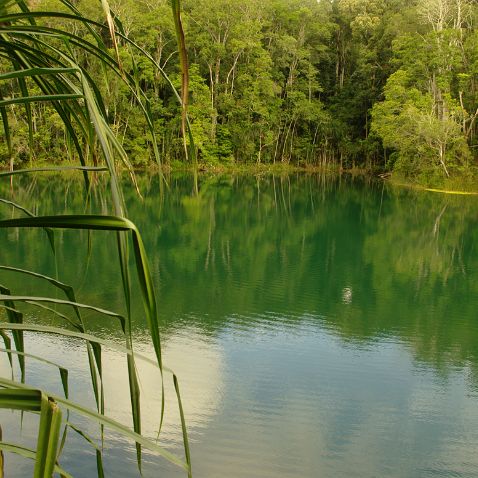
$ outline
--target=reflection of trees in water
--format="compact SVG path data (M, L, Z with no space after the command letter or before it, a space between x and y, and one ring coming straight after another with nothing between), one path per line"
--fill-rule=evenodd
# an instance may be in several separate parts
M363 254L364 262L373 267L373 283L382 285L377 296L376 311L379 317L388 316L393 306L397 334L412 345L418 359L433 363L439 370L451 365L465 365L468 360L477 361L478 330L473 325L477 283L474 274L478 258L474 249L476 222L475 216L476 200L424 193L419 194L400 191L390 194L386 212L378 222L376 232L366 239Z
M449 366L477 362L478 328L474 326L477 256L474 247L476 198L457 197L390 188L378 182L310 175L272 176L201 176L196 196L191 176L171 176L169 188L160 190L157 177L139 176L139 185L145 200L139 201L132 188L125 190L130 216L139 226L149 252L153 272L159 285L161 310L165 328L179 326L186 320L212 335L227 325L231 316L252 329L264 314L273 313L276 321L302 321L315 317L346 340L369 342L384 335L403 341L412 348L417 358L444 370ZM79 238L87 232L59 233L61 275L64 279L85 277L80 294L89 302L94 293L104 305L121 304L121 290L116 286L119 270L108 267L108 257L115 247L114 235L94 234L90 261L87 250L79 248ZM28 190L17 183L13 195L41 215L54 211L82 212L81 183L72 179L64 182L51 178L40 177ZM48 251L32 246L32 239L16 245L6 237L10 248L6 262L14 262L16 256L39 271L52 273ZM92 209L105 213L104 182L100 177L93 192ZM105 285L103 292L88 290L88 277L93 277ZM35 241L40 244L40 232L32 232Z

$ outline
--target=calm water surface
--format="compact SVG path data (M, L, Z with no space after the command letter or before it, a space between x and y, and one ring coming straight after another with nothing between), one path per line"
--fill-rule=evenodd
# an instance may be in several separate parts
M138 178L144 201L139 201L132 188L125 186L129 214L143 234L158 292L165 363L178 372L191 441L194 476L198 478L231 477L478 477L478 199L391 188L379 182L300 175L279 177L200 177L197 196L190 176L170 177L170 188L160 191L157 178ZM58 278L77 287L77 301L122 311L123 305L114 233L94 232L89 253L87 232L58 231ZM5 179L0 185L1 197L23 204L37 214L84 213L81 181L40 175L31 183L15 178L12 189ZM28 333L29 350L70 368L71 397L94 407L83 344L53 337L43 341ZM55 275L55 265L42 231L0 230L0 263ZM107 412L129 424L129 398L120 391L128 384L123 358L110 349L104 355ZM106 476L138 476L133 445L108 432L105 443ZM158 376L154 370L141 365L144 433L155 437L159 411ZM88 477L95 475L95 453L72 432L61 464L75 476ZM1 416L4 439L32 445L37 424L26 420L21 430L18 415L3 411ZM181 454L181 435L171 389L168 385L167 417L160 443ZM0 282L18 294L52 295L47 286L11 272L0 271ZM58 372L29 360L26 380L60 391ZM135 300L134 335L140 351L152 355L139 300ZM157 457L145 455L144 476L185 476ZM118 341L117 324L90 316L91 331ZM6 455L6 476L29 476L32 467L22 459ZM92 211L108 213L108 185L99 180L94 192ZM32 309L29 319L53 322L53 318ZM14 216L12 207L0 203L1 218ZM9 375L8 362L2 357L2 373ZM93 436L98 436L94 425L83 424Z

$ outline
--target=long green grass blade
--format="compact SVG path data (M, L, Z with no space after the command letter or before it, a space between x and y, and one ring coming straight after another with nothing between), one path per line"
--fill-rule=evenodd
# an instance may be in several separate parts
M0 286L0 302L4 302L10 307L15 307L6 303L8 302L24 302L33 305L44 302L60 305L66 305L96 312L100 314L112 317L118 320L121 325L123 333L125 332L125 320L123 316L114 312L104 309L86 304L82 304L77 302L72 302L65 300L48 297L22 296L14 296L6 293L4 288Z
M68 398L68 370L65 368L53 362L36 355L15 350L11 349L6 349L0 348L0 352L9 353L7 354L23 355L24 357L31 358L37 361L54 367L59 370L60 377L62 384L63 390L66 398Z
M34 460L36 459L36 453L35 451L12 443L0 442L0 450L8 452L14 453L23 457ZM73 478L73 476L65 471L64 469L57 465L54 465L54 472L59 474L63 478Z
M79 171L84 171L101 172L108 171L108 168L104 167L82 166L59 166L55 167L43 167L24 169L17 170L11 171L4 171L0 172L0 177L10 176L15 175L22 175L30 173L45 172L58 172L78 170Z
M22 274L37 278L48 282L57 288L63 291L67 297L71 302L76 302L76 300L73 287L58 280L54 278L36 272L15 267L9 266L0 265L0 270L3 270Z
M48 333L68 337L83 339L88 342L97 343L101 345L112 349L127 355L133 355L133 351L128 347L119 345L115 342L110 341L85 333L78 332L56 327L39 325L37 324L13 324L4 322L0 322L0 330L17 330ZM154 360L145 355L135 351L134 353L134 357L154 366L158 366L157 360ZM174 372L168 367L162 364L160 371L174 374Z
M126 310L126 348L133 351L132 341L131 310L131 287L128 263L128 242L126 237L123 232L117 232L117 244L120 266ZM127 355L127 361L128 377L133 423L133 428L136 433L141 433L141 413L140 390L136 367L134 360L134 355ZM137 462L141 474L142 460L141 447L137 442L136 446Z
M40 411L42 403L42 392L38 390L21 388L17 389L8 389L0 390L0 408L5 408L26 411Z
M4 456L3 451L0 451L0 478L4 478L5 473L4 466ZM3 440L3 431L0 425L0 444Z
M9 157L9 159L12 158L13 154L12 143L12 139L10 131L9 121L7 111L5 107L1 107L0 112L2 119L3 126L5 135ZM3 97L0 89L0 101L3 101Z
M23 78L27 78L39 75L54 75L68 73L78 73L78 68L38 68L32 68L9 72L0 74L0 81L5 80Z
M8 352L8 350L12 350L11 343L12 345L11 340L9 336L2 330L0 330L0 335L2 338L4 342L6 350L7 350L7 355L10 365L11 370L12 368L12 374L13 372L13 365L12 352Z
M176 393L181 423L183 439L183 443L185 454L186 462L188 466L188 477L192 478L192 468L190 451L187 431L183 408L182 403L177 376L173 373L173 381Z
M13 324L6 322L0 322L0 330L17 330L37 332L46 333L68 337L82 339L86 341L94 342L117 351L124 354L133 355L133 351L130 349L115 342L105 340L93 335L79 332L57 327L26 323L20 324ZM155 366L159 369L158 364L156 359L152 359L145 355L135 351L134 353L135 359L139 359L147 363ZM174 373L171 369L163 364L162 367L162 372Z
M0 284L0 297L4 297L3 302L1 299L0 302L4 303L6 307L7 317L10 323L17 324L23 324L23 314L20 312L15 310L15 305L14 300L11 295L11 291L5 287ZM23 332L19 330L20 331L13 331L12 334L16 349L21 352L24 352L24 341ZM22 382L24 381L25 375L25 363L23 355L18 355L18 360L20 368Z
M68 100L79 99L84 96L77 94L57 94L55 95L39 95L24 97L14 98L0 101L0 108L5 106L12 105L23 104L23 105L35 102L42 102L63 101Z
M37 217L33 213L24 207L12 201L7 200L0 197L0 203L4 204L9 205L21 211L25 214L30 217ZM56 256L54 231L50 228L43 228L47 236L54 256ZM0 172L0 177L2 174Z
M82 430L78 428L70 422L67 422L67 426L74 430L78 434L82 437L94 448L96 453L97 469L97 478L104 478L104 469L102 455L102 450L100 446L98 446L92 438Z

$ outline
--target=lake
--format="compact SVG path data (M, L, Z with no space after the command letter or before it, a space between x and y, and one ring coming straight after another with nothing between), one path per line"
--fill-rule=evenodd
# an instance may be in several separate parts
M191 445L194 478L234 477L478 477L478 197L454 196L394 187L375 180L315 175L200 176L196 195L193 178L185 174L168 177L169 187L160 187L158 177L138 176L142 200L124 179L128 213L143 235L158 295L164 361L179 377ZM75 286L78 301L122 312L124 307L114 233L98 232L60 231L56 232L57 266L43 231L0 230L0 263L51 275ZM0 197L17 202L39 215L85 212L81 178L40 175L1 181ZM75 339L42 336L26 334L27 350L70 368L71 398L94 408L84 345ZM130 424L125 361L114 349L103 351L107 412ZM104 450L106 476L138 476L134 445L106 431ZM60 463L78 478L95 476L95 451L78 435L71 431ZM159 379L155 370L141 364L144 433L155 437L159 418ZM20 414L2 410L1 419L4 439L32 446L36 435L36 419L20 421ZM167 384L166 419L159 443L181 454L181 434L171 384ZM19 295L52 295L50 286L17 273L0 270L0 282ZM27 359L27 382L61 393L58 371ZM154 357L135 285L133 333L137 350ZM145 452L144 476L185 477L184 472ZM108 184L99 176L92 193L92 212L109 213ZM120 340L118 324L90 315L90 330L113 341ZM6 477L30 476L32 465L27 460L6 454ZM54 323L48 312L29 309L29 320ZM12 206L0 203L1 218L13 216ZM98 428L77 418L92 436L98 438ZM10 373L7 359L3 355L0 366L7 377Z

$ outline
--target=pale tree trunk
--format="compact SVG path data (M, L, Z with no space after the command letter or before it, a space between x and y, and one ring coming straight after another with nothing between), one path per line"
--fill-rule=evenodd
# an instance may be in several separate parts
M440 162L442 166L447 177L451 177L450 176L445 163L445 158L446 146L444 143L440 143L439 146L439 156Z

